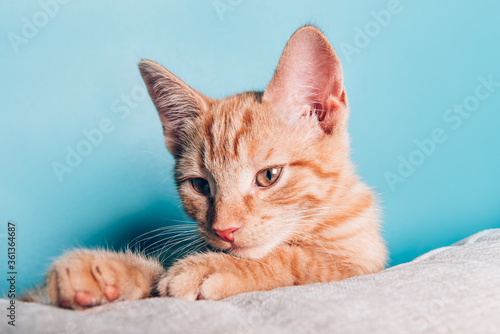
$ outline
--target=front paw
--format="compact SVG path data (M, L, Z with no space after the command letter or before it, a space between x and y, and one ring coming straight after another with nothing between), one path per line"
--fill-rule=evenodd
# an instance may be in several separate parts
M104 251L83 249L67 253L52 264L46 280L45 293L50 303L63 307L77 309L82 309L120 300L128 300L144 298L150 294L153 277L159 277L163 271L162 267L156 262L132 253L119 253Z
M219 300L248 290L249 284L242 279L241 271L237 262L242 261L224 253L211 253L207 254L200 254L188 257L178 262L162 276L158 284L158 290L161 295L188 300L199 300L203 299L214 300Z

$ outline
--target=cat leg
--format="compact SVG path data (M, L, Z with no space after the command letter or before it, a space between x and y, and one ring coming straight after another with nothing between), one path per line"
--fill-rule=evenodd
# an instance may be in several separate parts
M29 301L44 302L68 308L81 309L121 300L130 300L146 298L151 295L158 279L165 270L157 261L132 252L114 252L110 251L81 249L72 251L62 256L54 262L48 272L44 286L36 290L27 293L25 299Z
M219 300L239 293L270 290L279 287L333 281L339 280L367 272L361 268L344 263L339 259L334 258L330 255L315 249L293 246L282 246L262 259L256 260L241 259L224 253L209 253L193 255L179 261L165 273L161 277L158 284L158 290L160 295L192 300L202 299Z

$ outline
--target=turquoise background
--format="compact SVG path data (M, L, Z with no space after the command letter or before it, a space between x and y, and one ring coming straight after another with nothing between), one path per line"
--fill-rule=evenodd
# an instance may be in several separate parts
M496 87L455 130L458 120L446 121L447 110L455 104L471 103L480 77L500 82L500 1L462 1L402 0L389 21L376 25L374 13L392 6L392 1L127 1L65 1L58 9L44 5L55 1L12 1L0 0L0 158L0 278L6 271L6 230L9 219L17 223L17 253L18 290L41 280L51 260L67 249L77 246L111 245L118 247L142 233L185 218L171 178L172 158L164 147L159 120L151 100L143 97L144 87L136 66L142 57L158 61L193 87L207 95L220 98L240 91L263 89L272 75L286 41L297 28L306 23L315 23L325 32L342 60L351 113L350 124L354 159L362 176L379 193L384 210L383 233L390 247L392 264L408 261L428 250L447 245L480 230L500 226L500 87ZM83 132L97 128L101 122L111 122L99 145L80 148L91 152L70 172L63 174L61 183L53 169L53 162L65 163L67 148L75 149L85 138ZM401 157L407 160L411 157L420 164L391 189L386 172L397 173ZM414 141L428 139L435 128L440 128L447 140L436 144L432 153L423 157ZM16 48L11 41L13 34L23 38L23 26L35 21L40 26L37 32L25 30L26 40ZM369 40L360 40L359 30L369 30ZM8 288L5 279L1 279L1 290Z

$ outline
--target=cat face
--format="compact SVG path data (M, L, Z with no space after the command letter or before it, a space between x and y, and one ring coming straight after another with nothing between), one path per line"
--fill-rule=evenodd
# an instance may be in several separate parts
M348 156L348 144L346 128L347 107L339 59L319 29L308 26L298 30L287 44L271 82L263 93L247 92L220 100L211 99L195 91L163 67L147 59L140 63L140 70L163 123L166 146L176 159L175 178L184 207L189 216L198 222L201 234L213 246L244 258L259 258L267 254L280 244L303 238L315 238L308 234L341 199L336 197L336 189L342 186L343 176L353 172Z

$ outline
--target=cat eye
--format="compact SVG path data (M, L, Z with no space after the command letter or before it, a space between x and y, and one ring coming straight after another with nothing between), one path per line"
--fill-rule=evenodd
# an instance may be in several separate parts
M208 181L202 178L191 178L190 181L192 186L195 191L205 196L211 195L210 194L210 187Z
M280 176L283 167L270 167L272 168L264 169L257 173L256 178L256 182L259 187L269 187L276 183L276 182Z

